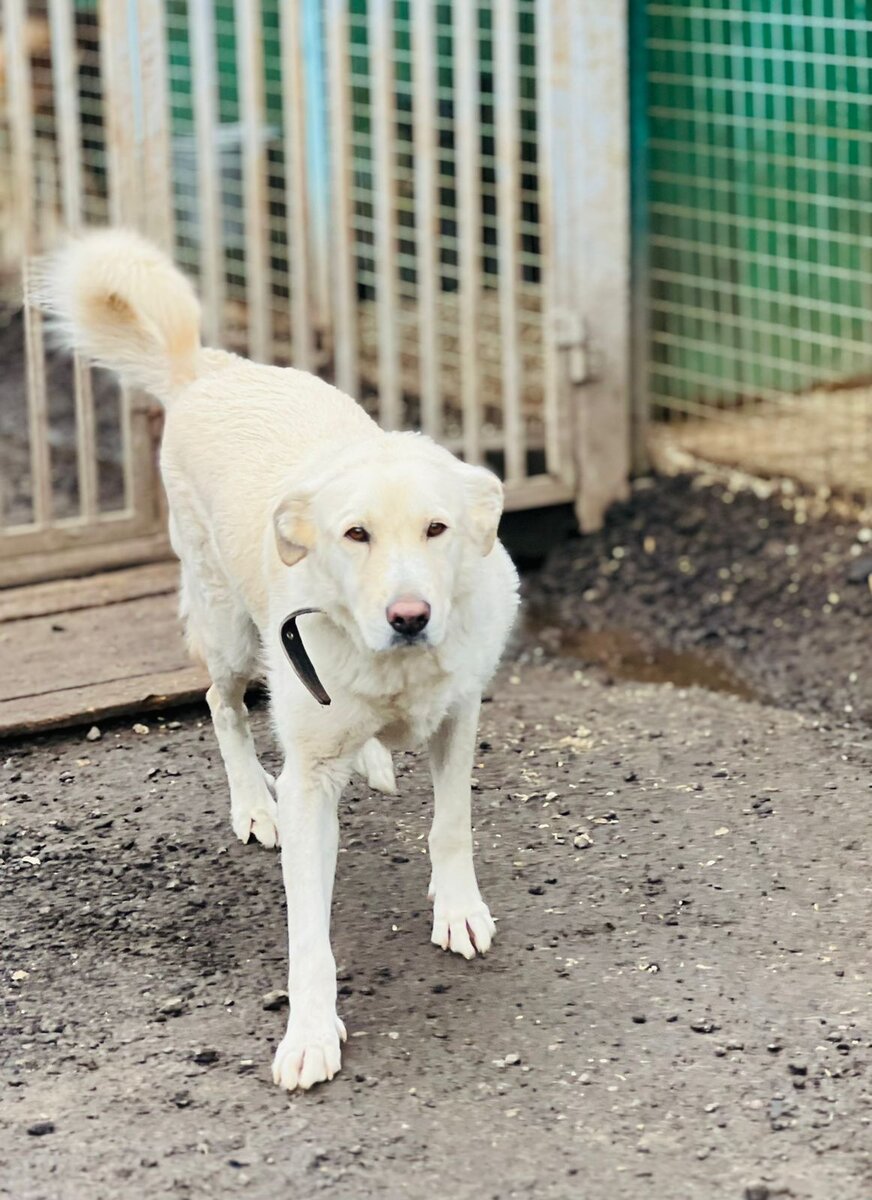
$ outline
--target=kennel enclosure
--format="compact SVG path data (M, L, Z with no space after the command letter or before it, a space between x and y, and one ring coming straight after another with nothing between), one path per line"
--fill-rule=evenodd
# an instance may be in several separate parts
M170 251L203 294L205 339L262 360L314 369L357 397L388 428L422 428L468 461L487 463L504 478L509 508L574 502L583 525L592 527L627 485L629 440L626 20L620 10L588 0L133 0L4 0L3 59L5 122L7 338L21 347L4 402L4 518L0 535L0 584L165 555L165 517L154 457L161 416L147 396L121 395L102 373L67 364L47 347L38 313L15 310L21 259L50 245L62 231L108 221L136 226Z

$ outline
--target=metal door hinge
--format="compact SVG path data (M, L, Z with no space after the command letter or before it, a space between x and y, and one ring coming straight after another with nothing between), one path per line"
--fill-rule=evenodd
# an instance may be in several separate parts
M553 331L556 347L566 355L567 375L570 382L576 385L585 383L591 378L589 348L585 322L577 312L569 309L558 309L553 316Z

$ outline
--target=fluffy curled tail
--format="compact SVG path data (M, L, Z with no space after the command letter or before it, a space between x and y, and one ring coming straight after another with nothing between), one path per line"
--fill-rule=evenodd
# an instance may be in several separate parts
M58 250L31 263L27 300L46 313L61 342L98 364L116 371L125 383L141 387L165 402L198 375L200 355L200 305L191 285L162 251L136 233L118 229L100 229L69 241Z

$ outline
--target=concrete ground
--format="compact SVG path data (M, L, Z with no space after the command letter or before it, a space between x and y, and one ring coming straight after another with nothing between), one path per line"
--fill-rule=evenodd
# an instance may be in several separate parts
M277 855L233 840L220 758L201 710L133 728L134 718L106 725L98 742L77 731L6 745L0 775L6 1025L0 1131L0 1195L20 1200L125 1200L143 1197L464 1197L611 1200L867 1200L872 1193L870 1106L870 734L793 711L697 689L600 680L530 643L505 666L485 707L476 777L476 839L481 888L500 922L489 957L469 964L430 945L425 842L430 806L426 765L415 755L399 759L399 797L377 797L358 782L344 799L334 922L341 1014L350 1030L342 1072L331 1084L291 1098L272 1086L268 1066L287 1014L263 1003L286 979L284 907ZM276 766L263 706L255 721L266 764Z

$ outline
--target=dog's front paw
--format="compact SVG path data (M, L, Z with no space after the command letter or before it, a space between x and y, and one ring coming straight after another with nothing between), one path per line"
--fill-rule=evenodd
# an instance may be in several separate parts
M496 932L496 926L488 908L479 895L465 900L459 897L442 899L437 889L434 898L433 927L431 941L443 949L458 953L470 961L477 953L483 955L489 950Z
M322 1021L301 1018L296 1020L292 1013L287 1030L275 1054L272 1067L273 1079L275 1083L286 1090L307 1089L320 1082L331 1080L341 1067L340 1042L346 1040L346 1030L341 1020L333 1013Z
M251 837L267 848L275 848L278 844L278 810L276 802L271 793L269 781L273 778L264 771L258 787L242 789L238 788L231 791L231 822L234 833L243 843L247 843Z

